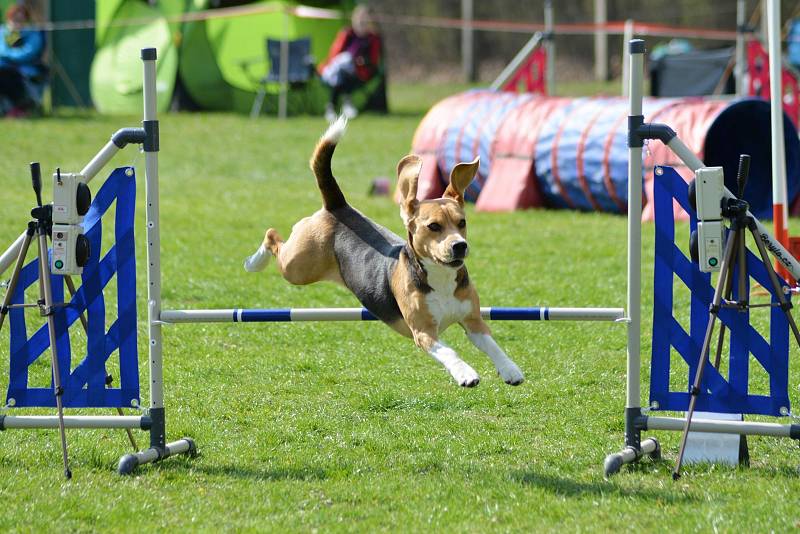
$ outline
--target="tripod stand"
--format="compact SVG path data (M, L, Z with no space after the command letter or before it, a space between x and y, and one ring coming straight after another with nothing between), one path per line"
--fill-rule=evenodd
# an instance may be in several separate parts
M55 399L58 413L59 428L65 478L70 479L72 475L69 467L62 402L63 390L61 382L56 341L56 332L54 314L57 305L53 303L51 280L48 252L48 235L52 230L52 205L42 205L41 194L41 176L39 163L31 163L30 167L33 188L37 199L37 206L30 211L34 220L29 222L11 277L0 313L0 329L2 327L5 317L10 309L21 307L38 307L42 316L47 317L47 321L51 354L51 366ZM11 304L27 254L34 237L38 244L38 263L39 299L36 304Z
M690 390L690 400L681 440L678 458L672 474L673 480L680 478L680 472L692 419L700 392L705 368L709 358L709 352L715 324L721 308L733 308L743 311L756 306L749 303L746 286L746 237L745 230L749 230L757 247L760 258L766 270L779 306L784 314L798 345L800 345L800 332L790 312L792 306L784 294L778 277L772 265L766 248L753 217L748 215L749 203L739 198L723 199L722 215L730 220L730 228L721 265L718 282L709 311L709 318L700 354L694 382ZM746 183L749 166L749 156L743 155L740 159L739 171L737 179L740 198ZM729 300L732 290L734 264L738 270L738 301ZM716 351L715 367L719 367L725 328L722 324Z

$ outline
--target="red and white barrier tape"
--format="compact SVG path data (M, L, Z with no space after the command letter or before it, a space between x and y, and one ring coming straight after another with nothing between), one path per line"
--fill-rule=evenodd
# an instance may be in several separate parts
M114 27L146 25L158 20L165 20L169 23L191 22L215 19L239 17L269 13L284 12L300 18L335 20L340 19L344 16L341 11L307 6L248 5L190 12L169 16L147 17L138 17L111 21L109 26ZM477 31L499 31L530 34L546 30L543 23L537 23L495 20L473 20L468 22L459 18L435 17L386 14L376 14L375 18L380 23L386 25L398 25L446 29L460 29L466 25ZM736 39L737 31L679 27L660 24L634 22L634 34L641 36L680 37L697 39L731 41ZM614 35L624 35L625 21L611 21L603 24L587 23L567 23L554 25L553 30L555 34L566 35L591 35L599 31ZM50 22L28 26L43 31L81 30L95 28L97 24L94 19L71 21Z

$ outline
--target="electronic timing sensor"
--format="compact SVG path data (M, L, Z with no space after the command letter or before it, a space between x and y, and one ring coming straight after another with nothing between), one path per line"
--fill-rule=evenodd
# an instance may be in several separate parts
M724 196L724 175L722 167L708 167L696 170L696 177L693 183L694 202L698 220L696 235L693 233L691 247L695 256L694 248L701 272L708 272L719 271L724 249L724 227L722 217L722 203Z
M89 242L83 233L83 219L89 209L91 202L91 193L86 183L83 175L76 173L61 173L59 169L53 176L53 200L52 217L53 221L52 236L53 249L51 263L52 274L67 275L77 275L82 273L82 268L89 259Z

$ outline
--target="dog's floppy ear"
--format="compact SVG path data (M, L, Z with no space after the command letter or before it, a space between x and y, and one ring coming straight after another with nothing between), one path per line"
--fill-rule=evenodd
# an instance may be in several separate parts
M468 163L464 162L458 163L452 170L450 176L450 182L443 195L443 197L453 198L463 205L464 201L463 193L472 181L477 173L480 165L480 158L476 157L474 161Z
M417 199L418 181L422 165L422 158L414 154L409 154L400 160L397 167L398 183L399 190L402 196L401 205L401 215L405 224L416 214L419 203Z

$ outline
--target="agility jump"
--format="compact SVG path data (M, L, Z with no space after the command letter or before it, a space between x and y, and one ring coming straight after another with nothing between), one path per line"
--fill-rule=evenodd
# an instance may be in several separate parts
M376 315L363 308L279 309L162 310L158 176L158 123L155 109L155 49L144 49L144 127L121 129L80 172L86 183L95 177L117 152L129 144L141 144L145 153L147 253L148 346L150 395L148 407L139 416L32 416L0 415L0 430L31 428L118 428L147 430L150 436L150 448L121 457L118 471L122 474L131 473L138 465L158 461L177 454L193 454L196 450L193 440L185 438L172 442L166 441L162 348L162 326L174 323L219 322L350 321L376 320ZM481 308L478 315L485 320L563 320L616 321L627 325L627 375L625 449L606 458L606 475L618 471L623 464L637 460L644 455L657 455L661 449L653 438L641 440L641 432L647 430L686 430L687 418L658 417L646 414L641 405L640 373L641 357L641 180L629 180L628 273L627 315L618 308ZM642 147L646 139L660 139L696 173L704 165L666 125L644 123L641 108L644 42L634 40L631 44L631 118L629 176L642 176ZM691 430L710 432L783 436L800 439L800 425L715 420L691 422ZM139 409L137 376L135 388L112 389L104 396L91 388L92 399L75 400L81 396L65 397L65 407L123 407ZM800 264L753 218L754 224L766 247L795 278L800 278ZM106 387L103 362L107 355L100 354L101 361L76 369L73 373L95 386ZM29 406L54 406L58 392L51 388L45 400L41 391L31 393L32 402L9 402L14 397L8 396L5 410ZM24 233L0 257L0 273L4 273L19 257L26 238ZM66 314L73 323L85 308L80 305L80 293L90 291L80 287L69 306L56 307L53 315ZM116 170L111 176L120 181L134 177L133 168ZM64 281L55 277L54 299L57 285L63 288ZM70 370L61 368L64 378L70 378ZM90 368L99 369L97 376L87 372ZM725 198L736 198L725 189ZM39 342L42 351L48 345Z
M708 171L721 173L721 169L706 168L702 161L685 145L671 128L665 124L645 123L642 108L644 56L644 41L636 39L629 42L630 62L629 120L628 205L628 245L627 352L625 423L625 448L620 452L607 456L604 467L606 476L618 472L624 464L636 461L645 455L660 456L660 446L654 438L642 439L641 432L648 430L672 430L683 431L681 450L672 478L680 477L680 465L689 431L743 435L761 435L789 437L800 441L800 425L760 422L705 419L701 421L691 419L697 399L707 403L707 397L726 385L718 382L712 387L702 373L708 359L708 345L714 321L709 320L704 345L687 360L691 373L688 391L681 394L681 406L663 406L654 401L644 410L641 405L641 216L642 181L633 177L642 177L643 146L646 140L659 140L684 162L695 175ZM742 210L752 228L756 242L764 255L768 250L795 280L800 279L800 264L767 230L746 208L745 202ZM786 416L791 414L785 392L778 392L782 400L769 412L755 410L751 412ZM689 410L686 417L672 417L654 416L647 413L658 409ZM725 202L738 199L720 183L720 195ZM797 330L788 311L791 305L783 301L779 301L796 335ZM716 407L735 413L738 407L729 404ZM716 314L719 303L716 296L709 310ZM782 352L788 366L788 345ZM789 294L788 286L772 293L782 293ZM666 202L671 217L672 197ZM654 320L654 328L667 328ZM724 282L720 279L717 289L718 294ZM747 396L747 383L740 384ZM651 376L651 400L654 387ZM716 210L720 211L720 203L717 199ZM745 255L745 247L741 245L741 254ZM666 289L671 293L672 281ZM746 294L736 298L747 300ZM725 246L733 249L734 244L729 243Z
M106 353L93 354L89 349L86 357L72 370L69 359L69 337L59 335L59 354L56 360L66 359L59 373L65 387L29 389L22 379L27 379L27 365L48 349L51 343L37 334L28 339L23 328L16 326L12 341L23 356L12 388L10 383L5 406L0 408L0 430L39 428L87 429L96 428L146 430L150 436L149 448L122 457L117 470L121 474L131 473L140 465L161 460L179 454L196 454L195 443L190 437L167 443L164 399L162 326L175 323L219 322L353 321L377 320L377 316L364 308L173 310L162 310L158 173L159 138L156 111L155 69L156 49L143 49L142 54L144 69L144 120L141 128L124 128L115 133L112 138L78 174L84 183L89 183L119 151L129 144L141 145L145 154L148 332L147 336L150 392L148 407L140 407L135 342L136 327L122 327L120 320L130 321L131 315L120 310L119 326L103 343L119 347L121 366L125 368L118 387L113 387L105 370ZM83 276L98 276L105 268L104 281L87 283L90 287L79 287L70 300L64 293L65 277L53 275L53 298L68 303L52 309L59 334L67 332L69 325L83 319L84 312L88 312L87 332L96 328L88 301L101 302L102 286L112 274L120 275L112 264L104 265L105 260L123 264L126 256L118 250L104 258L94 258L95 264L88 264ZM482 320L562 321L624 321L624 311L620 308L482 307L478 312ZM123 189L136 181L133 167L115 170L97 195L85 229L88 235L102 222L102 214L112 202L117 202L118 213L122 197L136 198ZM140 410L142 414L129 416L83 415L42 416L5 414L14 408L54 406L55 398L64 396L64 408L124 408ZM0 257L0 275L25 258L21 254L26 237L23 233ZM27 277L34 277L38 269L33 261L27 268ZM10 314L19 324L21 309L12 309ZM132 333L132 338L119 335L117 329ZM100 198L105 199L102 208L95 205ZM123 188L111 191L111 185Z
M61 405L63 399L65 407L110 407L139 409L138 372L136 341L135 299L132 292L126 295L133 305L123 311L112 329L105 334L101 316L98 325L90 305L97 303L103 312L102 287L115 272L122 277L118 259L127 255L116 246L102 261L84 271L84 283L66 306L57 302L40 309L56 331L43 341L37 341L38 332L26 340L24 322L16 328L12 325L12 344L18 343L16 370L11 373L11 381L18 381L16 389L9 389L4 409L27 407ZM62 428L83 428L123 428L149 431L150 439L149 448L122 457L119 464L119 473L130 473L136 466L180 454L196 454L193 440L185 438L172 442L166 441L162 346L160 315L161 298L158 181L159 128L156 112L156 49L148 48L141 50L144 82L143 120L141 128L125 128L116 132L111 139L79 173L84 184L90 182L119 151L129 144L140 144L145 154L147 242L147 261L148 341L150 386L149 405L139 416L74 416L68 415L50 416L0 415L0 430L35 428ZM73 371L69 364L69 338L64 335L68 325L88 309L89 320L85 326L91 343L95 329L100 328L96 350L88 349L87 355ZM50 346L54 364L63 359L60 371L54 369L54 386L48 394L40 388L28 388L28 364ZM25 259L26 234L24 232L0 257L0 275L16 262L19 272ZM112 388L105 370L106 348L118 347L120 358L121 382L128 381L127 387ZM133 184L133 168L119 169L112 175L129 186ZM64 276L52 276L53 295L63 299ZM119 200L120 190L108 192L108 203ZM35 277L39 268L32 262L26 269ZM14 314L23 312L24 303L10 311L14 323ZM63 442L65 473L69 476L65 442ZM131 211L136 195L127 194ZM98 215L92 223L93 230L101 219ZM95 201L105 196L102 188ZM93 277L92 283L87 283L85 276ZM57 335L59 341L54 345L51 341ZM124 224L117 219L117 229ZM110 178L103 187L112 185ZM53 260L54 270L60 266ZM128 262L134 256L127 253Z

